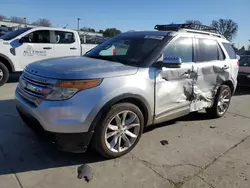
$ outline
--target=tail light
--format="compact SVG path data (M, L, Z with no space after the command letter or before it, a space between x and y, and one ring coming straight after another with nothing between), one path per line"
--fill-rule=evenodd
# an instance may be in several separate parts
M116 53L116 48L114 48L113 50L113 54L115 57Z
M240 66L240 62L238 61L237 60L237 65Z

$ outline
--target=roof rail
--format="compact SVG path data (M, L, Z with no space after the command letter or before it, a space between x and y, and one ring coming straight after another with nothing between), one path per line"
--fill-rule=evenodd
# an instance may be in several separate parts
M192 30L205 31L214 33L218 33L217 32L216 28L204 25L199 24L195 24L191 23L192 24L176 24L160 25L155 25L154 29L158 30L159 31L178 31L182 29L188 29Z

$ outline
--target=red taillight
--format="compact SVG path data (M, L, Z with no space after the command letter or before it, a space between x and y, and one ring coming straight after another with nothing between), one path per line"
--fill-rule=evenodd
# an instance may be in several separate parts
M238 61L237 60L237 65L240 66L240 62Z
M116 55L116 48L114 48L113 51L113 55Z

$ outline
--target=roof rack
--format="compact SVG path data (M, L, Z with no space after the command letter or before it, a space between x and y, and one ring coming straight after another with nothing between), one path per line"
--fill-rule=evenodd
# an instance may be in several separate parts
M199 24L195 24L191 23L192 24L175 24L161 25L157 25L153 28L159 31L178 31L182 29L188 29L201 31L205 31L214 33L218 33L217 32L216 28L204 25Z

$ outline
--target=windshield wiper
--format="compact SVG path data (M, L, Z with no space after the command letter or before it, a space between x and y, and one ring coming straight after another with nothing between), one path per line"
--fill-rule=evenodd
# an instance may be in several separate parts
M91 58L104 60L116 62L116 61L113 57L107 56L97 56L85 55L85 57L87 57Z

